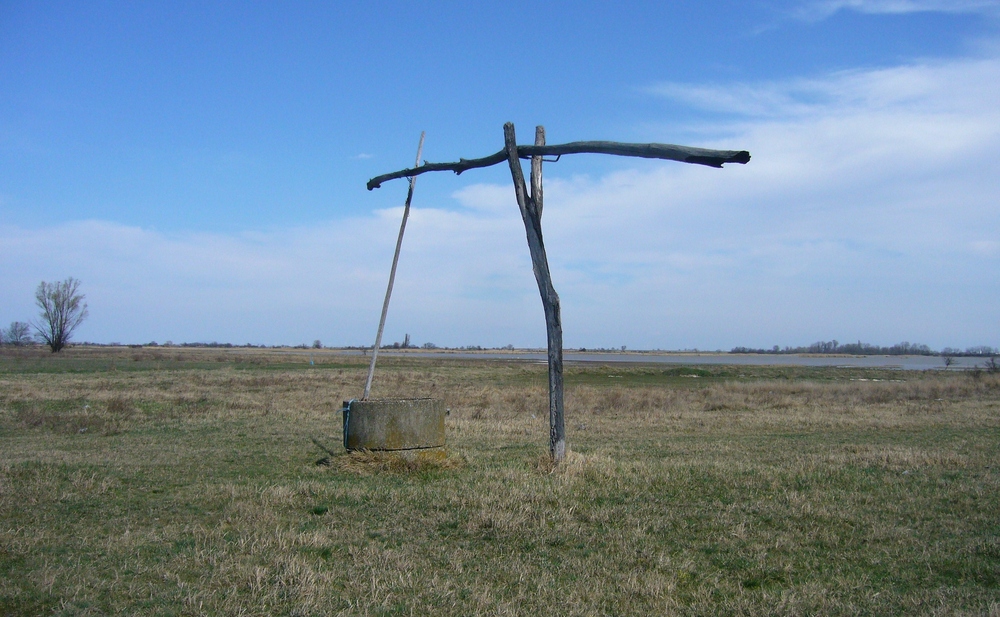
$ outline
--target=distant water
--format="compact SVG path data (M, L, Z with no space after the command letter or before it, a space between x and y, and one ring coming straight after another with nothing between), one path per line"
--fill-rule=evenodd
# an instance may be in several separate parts
M564 362L609 363L642 363L692 365L736 365L889 368L911 370L945 369L944 358L937 356L844 356L777 354L723 354L617 352L595 353L564 351ZM426 350L400 352L381 350L379 356L416 357L446 359L490 359L505 360L546 361L547 355L543 352L463 352ZM985 362L982 357L955 357L951 369L970 369Z

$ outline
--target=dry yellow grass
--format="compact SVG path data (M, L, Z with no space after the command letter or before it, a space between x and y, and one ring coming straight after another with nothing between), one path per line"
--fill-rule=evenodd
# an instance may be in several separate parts
M328 467L313 464L324 455L310 440L339 445L340 404L361 392L366 368L364 357L302 351L254 353L243 350L74 350L60 357L0 357L0 614L286 614L303 615L482 614L879 614L1000 615L1000 381L995 376L872 371L718 368L688 379L684 370L642 367L568 367L567 422L571 450L564 465L554 468L548 460L544 366L514 363L387 360L378 375L375 395L442 397L448 407L448 455L437 460L372 453L333 456Z

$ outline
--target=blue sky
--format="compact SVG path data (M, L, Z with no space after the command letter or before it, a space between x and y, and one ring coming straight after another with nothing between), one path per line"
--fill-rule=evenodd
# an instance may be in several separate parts
M751 164L718 170L665 162L583 155L546 165L545 235L554 282L562 298L566 346L676 349L807 344L822 339L890 344L904 340L942 346L999 345L996 310L1000 303L1000 163L1000 1L828 0L722 2L374 3L347 7L325 4L0 2L0 324L34 317L33 292L39 281L81 278L91 312L76 339L102 342L193 341L371 344L406 188L400 180L368 193L367 178L411 165L420 131L427 131L424 159L444 162L500 150L503 122L514 121L522 144L531 140L534 124L545 124L550 144L592 138L751 150ZM542 314L508 172L498 168L420 176L385 338L452 345L545 345Z

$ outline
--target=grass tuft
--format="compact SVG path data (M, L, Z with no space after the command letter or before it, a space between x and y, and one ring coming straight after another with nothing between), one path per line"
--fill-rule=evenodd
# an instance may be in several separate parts
M393 474L402 475L455 470L464 466L465 462L462 457L443 448L430 448L426 449L401 451L380 451L356 450L330 459L330 464L340 472L366 476L378 474Z

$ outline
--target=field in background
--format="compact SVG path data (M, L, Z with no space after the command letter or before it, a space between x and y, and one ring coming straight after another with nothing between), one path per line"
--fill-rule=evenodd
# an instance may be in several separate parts
M340 405L363 390L367 359L320 350L116 349L71 348L56 356L36 351L0 351L0 615L201 614L291 615L650 614L869 614L1000 615L1000 377L991 374L792 367L580 365L566 367L568 463L554 470L547 463L547 397L544 364L386 358L375 378L374 396L437 396L448 404L449 457L439 462L340 452ZM314 437L339 452L324 467Z

